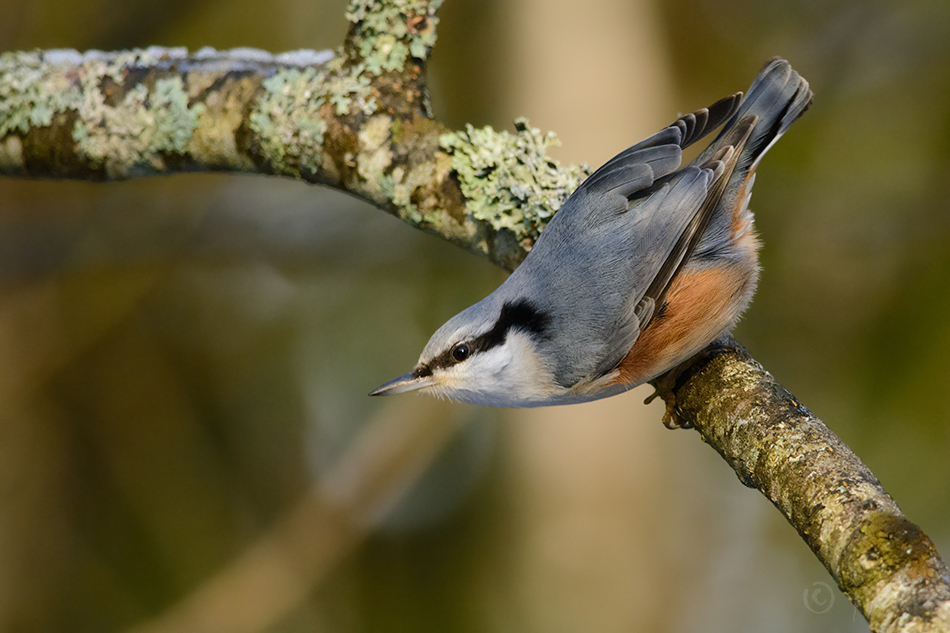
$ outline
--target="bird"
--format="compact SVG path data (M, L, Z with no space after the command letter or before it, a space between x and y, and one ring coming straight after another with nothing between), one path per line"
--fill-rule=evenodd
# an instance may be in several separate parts
M518 408L575 404L617 395L656 378L696 354L722 334L730 332L751 301L759 277L758 240L748 205L757 167L765 153L810 106L814 97L808 83L782 58L771 58L759 72L744 98L741 91L680 118L667 127L616 155L580 184L551 219L519 267L491 294L450 319L431 336L413 370L371 391L371 397L414 391L477 405ZM693 161L682 167L682 150L722 125L722 131Z

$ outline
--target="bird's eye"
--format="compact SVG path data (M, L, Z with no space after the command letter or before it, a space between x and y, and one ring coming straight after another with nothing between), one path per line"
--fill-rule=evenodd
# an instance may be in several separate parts
M465 360L470 356L471 352L470 346L465 343L460 343L454 347L451 354L454 360L458 362L461 362Z

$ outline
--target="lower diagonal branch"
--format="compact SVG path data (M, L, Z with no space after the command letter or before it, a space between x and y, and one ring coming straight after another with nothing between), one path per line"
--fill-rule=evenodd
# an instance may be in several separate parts
M729 463L743 483L760 491L778 508L823 563L843 591L862 612L875 632L950 631L950 577L931 540L907 518L864 463L823 423L787 391L730 336L713 344L697 357L657 381L658 390L673 414L695 427L706 441Z

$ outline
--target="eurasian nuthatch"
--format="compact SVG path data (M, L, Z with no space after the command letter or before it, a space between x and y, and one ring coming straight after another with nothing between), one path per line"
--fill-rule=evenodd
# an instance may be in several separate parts
M370 396L415 391L488 406L527 407L576 403L617 395L656 377L698 352L721 334L732 329L752 298L758 278L757 241L748 204L756 168L763 155L812 102L810 86L782 58L768 62L753 82L745 99L740 92L684 117L658 133L618 154L586 179L555 214L523 262L494 293L449 320L429 339L414 370L374 390ZM682 150L725 122L723 131L693 162L680 169Z

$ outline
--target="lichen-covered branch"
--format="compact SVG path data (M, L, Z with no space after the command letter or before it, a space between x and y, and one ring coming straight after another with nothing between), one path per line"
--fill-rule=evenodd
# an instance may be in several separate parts
M347 15L351 27L338 52L301 51L278 56L255 50L214 51L153 48L116 53L60 51L0 53L0 175L107 180L189 171L231 171L278 175L331 186L358 196L416 226L514 269L552 214L586 174L587 167L561 167L545 154L555 139L517 120L514 134L485 128L451 131L432 116L426 91L425 66L436 37L438 0L352 0ZM950 586L946 569L928 538L905 517L858 458L733 342L698 357L689 368L658 380L659 391L679 418L693 424L748 485L759 488L789 519L876 631L950 631Z
M666 400L670 414L690 424L729 463L743 483L760 491L780 510L834 577L840 588L865 615L873 631L895 633L950 631L950 577L931 540L905 516L864 463L835 434L780 385L730 336L656 382L659 394Z
M232 171L286 176L337 188L358 196L414 225L483 255L509 270L519 263L544 224L585 175L585 167L560 168L545 152L555 139L518 120L515 135L486 128L452 132L432 117L425 85L425 64L436 38L438 0L356 0L349 7L350 30L340 51L301 51L279 55L248 49L226 51L153 48L113 53L67 51L0 53L0 175L98 180L103 181L190 171Z

